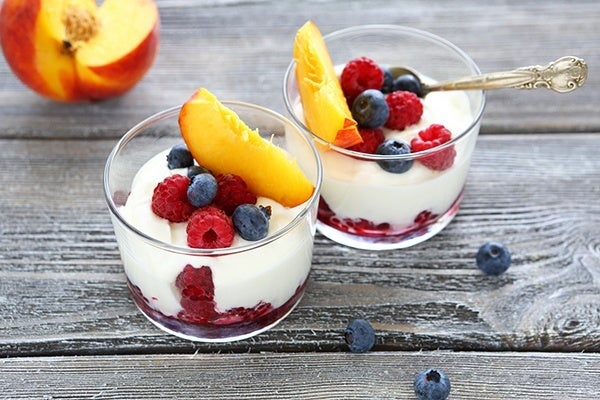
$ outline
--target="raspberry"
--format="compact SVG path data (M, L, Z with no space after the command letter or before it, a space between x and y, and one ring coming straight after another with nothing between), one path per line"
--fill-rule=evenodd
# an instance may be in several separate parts
M212 278L212 272L210 268L204 265L200 268L196 268L188 264L178 276L175 281L175 285L179 290L181 294L180 304L184 310L177 316L185 320L196 322L207 322L216 315L214 299L214 284Z
M186 230L187 234L187 245L193 248L202 248L211 249L228 247L232 244L235 234L234 228L232 223L228 216L220 209L214 206L207 206L198 209L190 216Z
M349 104L352 104L354 98L367 89L381 89L384 81L384 73L377 63L371 59L366 57L359 57L348 62L345 66L341 74L340 83L345 96Z
M230 309L225 312L217 312L214 300L214 285L211 268L207 266L203 266L199 268L194 267L188 263L175 279L175 284L181 295L180 305L184 309L178 313L177 317L185 322L216 325L231 324L254 320L271 312L274 309L270 303L260 302L253 308L247 308L241 307Z
M221 174L216 177L218 187L216 195L213 202L222 209L227 215L231 215L238 205L249 203L250 204L255 204L257 200L256 196L248 190L246 183L240 176L233 174Z
M442 125L438 124L432 124L427 128L419 132L417 137L413 138L411 142L411 147L413 152L417 152L429 149L438 146L451 140L452 136L451 132ZM455 147L451 146L435 153L419 157L417 160L430 169L441 171L446 169L452 166L456 155Z
M377 148L385 139L385 137L382 130L377 128L375 129L363 128L359 128L359 131L363 140L363 142L352 146L348 148L350 150L370 154L374 154Z
M423 113L423 106L420 99L414 93L405 91L395 91L387 96L386 99L389 109L389 116L385 124L385 127L396 130L403 130L408 126L419 122Z
M214 299L214 285L211 268L207 266L203 266L199 268L194 267L188 263L175 279L175 284L181 295L180 304L183 310L178 313L177 317L185 322L194 323L216 325L230 325L236 323L240 323L253 321L273 311L272 305L262 301L252 308L239 307L230 309L224 312L217 311Z
M151 207L153 212L158 216L166 219L172 222L183 222L187 220L195 210L194 206L190 204L187 198L187 190L190 180L187 176L176 174L166 178L155 187L152 198Z

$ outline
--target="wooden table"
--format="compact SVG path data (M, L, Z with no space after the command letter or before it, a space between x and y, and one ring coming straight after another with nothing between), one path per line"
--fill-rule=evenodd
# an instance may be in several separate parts
M600 119L600 4L596 0L550 1L357 1L211 1L157 0L163 22L160 52L152 70L134 90L118 99L92 104L65 105L45 100L30 92L11 74L4 59L0 67L0 399L107 398L414 399L413 375L429 366L443 369L452 380L451 399L596 399L600 390ZM220 97L262 104L284 113L281 84L295 30L311 17L324 33L357 24L387 23L408 25L442 35L469 53L485 72L545 63L566 54L583 57L591 68L587 84L577 91L563 96L544 90L531 91L499 90L490 93L462 207L454 221L438 237L403 251L371 252L344 248L317 234L311 280L300 306L279 326L254 338L230 344L197 344L161 333L138 312L129 296L101 184L104 160L124 130L153 113L185 101L198 86L207 86ZM501 277L486 277L474 266L476 248L489 239L504 242L513 253L513 266ZM377 332L376 348L365 354L350 354L342 338L346 322L358 316L370 320Z

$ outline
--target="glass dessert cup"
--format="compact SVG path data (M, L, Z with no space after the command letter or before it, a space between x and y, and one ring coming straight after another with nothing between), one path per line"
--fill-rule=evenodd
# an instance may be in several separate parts
M351 247L370 250L384 250L404 248L423 242L435 235L448 225L458 211L485 104L484 92L480 91L430 93L423 100L424 108L423 121L415 126L413 135L435 121L425 121L428 110L443 106L447 98L460 96L466 116L452 130L452 140L440 146L419 152L389 156L356 152L327 143L312 133L305 123L296 78L296 64L292 60L285 74L283 92L286 107L293 121L313 137L322 160L324 177L319 207L317 228L323 235L336 242ZM479 68L467 54L444 39L423 31L394 25L365 25L342 30L323 36L336 71L355 57L369 57L382 66L408 66L430 80L441 81L462 76L481 74ZM431 170L421 161L442 156L455 151L453 166L443 170ZM405 173L385 172L378 164L404 162L413 166Z
M315 189L311 197L304 203L293 209L296 214L287 225L263 239L253 242L242 241L238 246L216 249L201 249L178 246L155 238L132 225L122 212L135 176L142 166L156 154L183 142L178 125L179 106L156 114L141 122L128 131L117 144L108 157L104 172L104 191L131 295L137 307L156 326L169 333L189 340L209 342L226 342L251 337L271 328L283 319L296 307L304 293L312 262L313 243L322 170L318 154L311 139L286 118L262 107L240 102L222 102L231 109L251 128L259 130L261 136L281 147L297 160L298 165L313 184ZM199 297L187 296L184 303L180 280L191 280L200 293Z

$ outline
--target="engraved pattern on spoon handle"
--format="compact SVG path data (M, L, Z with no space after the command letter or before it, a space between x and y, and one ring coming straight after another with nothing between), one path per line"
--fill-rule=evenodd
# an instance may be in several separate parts
M562 93L571 91L583 85L587 77L587 66L584 60L573 56L565 56L544 66L529 66L510 71L492 73L455 80L447 81L429 85L426 91L449 90L469 90L478 89L482 90L498 88L507 88L532 89L543 87Z

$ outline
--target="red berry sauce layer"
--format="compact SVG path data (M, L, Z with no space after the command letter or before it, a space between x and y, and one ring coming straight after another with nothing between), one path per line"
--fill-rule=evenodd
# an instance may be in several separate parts
M397 228L388 223L381 223L377 224L364 218L339 218L321 196L318 211L318 220L324 224L346 233L359 236L374 238L380 238L384 242L388 242L392 243L404 241L412 237L419 236L423 234L442 217L449 215L453 215L458 211L462 195L462 191L448 210L442 214L435 214L428 210L421 211L414 219L413 223L408 226Z
M302 283L284 304L274 309L270 303L261 302L251 308L238 307L222 312L216 310L214 300L214 288L210 267L204 266L197 269L188 264L177 278L175 283L182 295L181 303L183 310L179 312L177 316L167 316L151 307L151 303L142 293L139 287L126 280L133 299L138 308L153 322L171 331L191 337L200 337L211 340L228 339L235 337L242 337L264 329L276 323L288 314L300 300L304 292L308 278Z

